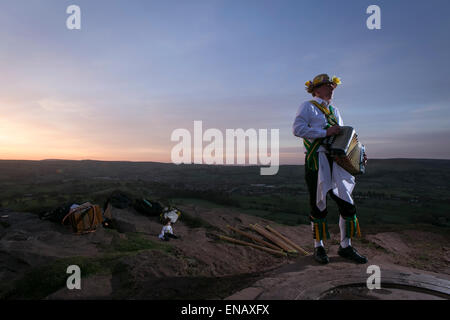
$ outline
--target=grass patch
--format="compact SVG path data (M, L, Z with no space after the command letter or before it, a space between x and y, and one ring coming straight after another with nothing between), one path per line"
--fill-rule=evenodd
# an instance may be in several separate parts
M131 233L125 233L125 238L120 238L119 236L115 236L110 247L107 248L107 252L126 253L134 253L145 250L159 250L163 251L167 253L172 253L173 248L170 244L165 243L153 241L145 237L145 235L137 232Z
M174 206L181 205L198 205L202 207L203 208L223 208L227 206L223 205L213 202L206 200L194 198L171 198L170 201Z
M210 230L214 230L219 231L221 230L212 225L208 222L202 218L193 216L183 211L179 219L179 220L183 222L187 227L192 228L204 228Z

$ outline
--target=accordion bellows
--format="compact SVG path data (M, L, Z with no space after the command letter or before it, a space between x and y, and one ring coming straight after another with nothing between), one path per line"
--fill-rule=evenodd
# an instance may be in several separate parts
M351 174L356 175L363 174L365 171L364 161L363 160L365 147L358 141L358 137L353 127L347 126L342 126L341 131L338 135L332 136L324 140L324 144L330 153L330 155L334 157L336 163Z

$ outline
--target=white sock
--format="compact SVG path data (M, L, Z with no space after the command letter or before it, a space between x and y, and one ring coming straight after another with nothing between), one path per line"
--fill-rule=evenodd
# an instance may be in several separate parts
M339 220L340 234L340 240L341 238L340 244L342 248L347 248L345 247L351 246L351 240L350 238L346 236L346 225L345 220L341 215Z
M322 247L324 246L323 241L324 240L317 241L315 238L314 240L314 247L316 248L322 246ZM314 233L314 224L315 223L311 222L312 230Z

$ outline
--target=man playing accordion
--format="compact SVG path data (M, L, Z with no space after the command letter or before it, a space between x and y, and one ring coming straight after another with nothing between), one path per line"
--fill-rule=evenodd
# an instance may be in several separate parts
M367 263L367 258L358 253L356 249L351 245L351 239L356 235L360 235L359 224L356 215L356 209L352 196L352 192L355 185L355 178L335 162L327 150L322 144L323 140L328 137L339 134L343 122L338 109L330 104L335 88L341 83L339 78L335 77L331 78L326 74L320 74L311 81L306 82L306 90L313 95L312 100L304 102L299 107L293 126L293 134L298 137L303 138L304 145L306 150L305 165L305 178L309 193L311 210L310 217L314 239L314 259L320 263L328 263L329 259L322 241L329 238L327 219L327 193L335 201L339 209L340 216L339 223L341 240L338 252L340 256L358 263ZM364 164L368 161L364 153Z

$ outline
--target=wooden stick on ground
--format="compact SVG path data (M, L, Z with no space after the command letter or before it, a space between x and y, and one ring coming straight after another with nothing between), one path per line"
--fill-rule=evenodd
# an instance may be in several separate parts
M280 250L276 250L268 248L261 246L248 242L239 240L225 236L221 235L219 235L219 238L233 243L249 246L259 249L263 250L270 253L279 255L286 256L286 255L287 254Z
M250 224L250 227L255 231L259 233L274 243L282 249L289 253L294 253L297 251L291 248L286 244L282 241L259 226L257 224L253 225Z
M258 238L255 236L246 232L240 230L229 225L226 226L233 231L246 237L253 240L258 243L264 246L271 248L275 250L280 250L280 248L270 243Z
M286 237L284 236L276 230L271 227L268 224L265 228L282 239L292 247L297 250L305 254L305 255L309 255L309 253L296 244Z
M255 226L261 230L265 232L269 235L273 237L285 245L290 250L287 252L297 254L298 252L297 250L288 243L284 241L284 239L270 232L263 227L255 223Z

